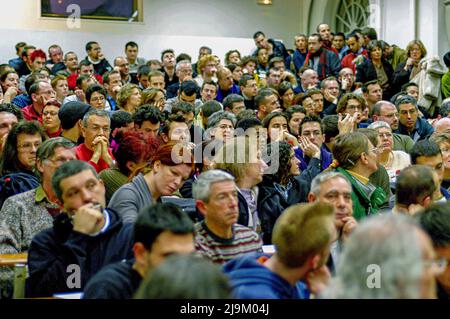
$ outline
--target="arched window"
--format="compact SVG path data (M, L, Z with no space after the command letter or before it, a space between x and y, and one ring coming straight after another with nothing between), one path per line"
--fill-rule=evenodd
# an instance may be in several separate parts
M370 15L369 8L369 0L342 0L339 5L336 16L336 31L348 33L356 28L360 28L368 25Z

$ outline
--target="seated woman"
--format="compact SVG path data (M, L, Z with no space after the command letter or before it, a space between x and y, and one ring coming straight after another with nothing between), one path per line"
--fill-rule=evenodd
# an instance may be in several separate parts
M51 81L52 88L53 88L56 94L56 100L61 104L63 103L64 99L68 96L69 92L68 85L67 77L66 77L62 75L56 75Z
M3 94L3 102L1 103L11 103L14 98L21 93L19 89L19 77L17 73L13 70L6 69L1 75L0 73L0 83Z
M291 83L290 83L286 81L282 81L278 88L278 93L281 99L281 105L283 109L284 110L285 110L293 105L294 105L294 91Z
M141 96L141 91L136 84L125 84L120 90L117 95L117 104L120 109L126 111L130 113L134 113L137 108L142 105Z
M377 40L373 40L368 43L367 50L369 55L369 59L365 58L365 61L357 66L356 75L356 82L360 82L365 83L373 80L377 80L383 90L383 100L389 101L390 99L395 93L394 87L392 81L394 71L390 63L385 60L383 56L383 52L384 46L382 42Z
M113 152L116 162L115 167L103 170L99 175L105 184L107 204L115 192L115 191L128 182L129 178L134 170L136 166L149 161L155 153L160 144L159 139L153 138L142 132L131 128L121 128L116 132L115 139L117 146Z
M281 214L283 209L287 208L288 206L307 201L307 195L309 191L309 183L300 176L299 162L291 145L283 141L278 141L267 144L267 154L265 154L265 161L268 168L261 184L258 185L259 191L261 198L265 198L260 216L264 230L263 235L263 240L265 244L271 243L272 230L276 221Z
M303 106L295 105L292 106L286 109L285 113L287 117L288 121L288 129L290 133L294 136L298 138L300 134L299 130L302 121L306 116L306 111Z
M239 210L239 214L238 223L251 228L261 234L260 212L259 211L266 199L260 199L257 185L262 181L263 177L264 171L267 166L262 159L261 150L255 138L246 136L239 136L227 141L217 152L213 160L215 169L220 169L226 171L235 177L235 181L238 188Z
M393 151L393 137L392 130L389 124L385 122L381 121L377 121L368 126L369 129L374 129L378 132L379 147L380 151L378 155L379 160L379 164L385 167L389 176L391 183L395 183L396 178L400 171L405 168L411 165L410 155L402 151Z
M377 160L378 150L363 133L355 132L337 136L334 143L333 152L334 161L330 168L334 168L346 176L352 185L353 216L358 220L377 213L380 207L386 201L386 195L382 189L373 185L369 180L369 177L378 170Z
M124 223L133 223L136 219L138 214L141 209L156 202L161 201L161 196L169 196L178 191L182 185L191 175L193 171L194 159L190 151L180 143L175 141L171 141L160 146L155 153L151 160L136 166L133 173L130 177L132 180L118 189L111 198L108 207L118 212L121 216Z
M365 124L361 124L368 120L369 111L366 100L360 95L352 93L347 93L342 96L338 103L336 111L337 113L342 115L343 119L347 114L352 117L357 111L358 113L355 123L354 121L354 131L359 127Z
M411 81L420 71L419 62L427 55L427 51L422 41L418 40L414 40L409 42L406 48L407 54L407 61L399 64L393 75L393 84L395 87L397 92L400 91L401 87Z
M147 104L151 105L155 107L166 117L167 117L169 113L164 111L166 99L166 95L162 89L153 88L149 88L151 89L145 89L142 93L142 98L141 105L145 105Z
M32 170L35 168L37 150L40 144L47 138L40 124L36 121L21 121L13 126L7 136L2 155L0 159L0 182L1 186L0 199L0 207L5 199L10 196L18 194L35 188L39 185L39 181Z
M42 124L49 138L57 137L61 135L62 131L61 122L58 116L59 108L60 110L61 105L58 101L54 100L49 100L45 106L42 113Z

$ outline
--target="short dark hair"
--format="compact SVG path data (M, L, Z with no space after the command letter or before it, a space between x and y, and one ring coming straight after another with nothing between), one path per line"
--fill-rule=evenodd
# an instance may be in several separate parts
M201 258L193 254L174 254L176 255L170 256L145 278L134 296L135 299L228 299L232 297L232 292L228 277L221 271L220 267L203 258Z
M339 120L338 115L326 115L322 120L322 133L324 134L325 138L325 143L329 143L331 140L331 138L333 138L339 135L338 120Z
M182 211L177 205L170 203L157 203L141 210L134 225L134 243L142 243L146 249L150 251L155 240L162 232L167 231L176 234L194 234L194 227L193 223L187 214Z
M244 87L246 86L248 81L253 80L255 80L254 76L248 74L244 74L239 81L239 85L240 87Z
M83 82L84 81L85 81L91 78L91 76L87 74L82 74L78 76L76 80L76 85L80 90Z
M256 96L254 100L255 107L258 109L260 105L264 103L267 97L274 95L276 95L276 94L272 89L264 88L266 89L261 89Z
M234 103L243 102L244 102L244 98L240 95L236 94L230 94L223 100L222 104L224 108L225 111L227 108L231 110L233 106Z
M162 51L161 56L161 61L162 61L164 56L166 53L170 53L175 54L173 49L166 49Z
M319 117L313 116L306 116L302 121L300 125L299 132L299 134L300 136L304 125L307 123L313 123L315 122L319 124L321 131L322 131L321 119ZM322 133L323 135L323 132Z
M161 126L159 132L160 134L164 134L168 135L169 133L170 127L172 123L185 123L187 126L185 118L181 115L177 114L172 114L165 120L164 125Z
M113 68L113 70L105 72L102 77L103 83L104 84L109 84L110 80L110 75L115 74L119 74L120 76L120 72L118 70L114 70Z
M433 172L430 167L423 165L412 165L402 170L396 180L396 188L395 193L396 203L403 205L417 204L422 199L433 194L436 188L433 177Z
M217 101L214 100L206 102L201 106L202 116L207 118L213 114L214 113L222 110L222 105Z
M201 90L203 90L203 88L207 85L211 85L215 87L216 89L216 93L218 89L218 84L216 82L212 81L204 81L201 87Z
M433 247L444 248L450 247L450 202L444 203L436 203L432 204L417 216L419 222L422 228L430 237L433 243Z
M175 103L172 108L172 114L177 114L178 112L182 112L183 114L194 113L195 113L195 109L193 105L187 102L180 101L180 102Z
M306 111L304 107L299 105L293 105L289 107L285 110L286 115L288 119L288 123L292 118L295 113L302 113L306 115Z
M254 118L245 118L238 121L236 125L236 129L240 128L245 131L250 128L252 128L258 126L262 126L262 122L257 118L256 117Z
M125 46L125 51L130 45L130 47L134 47L138 48L138 44L137 43L133 41L130 41L126 43Z
M412 86L414 86L418 88L418 85L416 83L412 82L409 82L401 86L401 91L402 91L406 92L406 89Z
M0 104L0 113L3 112L10 113L16 116L17 120L19 121L23 120L23 113L20 108L11 103L4 103Z
M55 172L52 178L52 187L55 194L62 204L63 203L62 194L63 192L61 188L61 181L86 170L92 171L94 175L97 179L99 178L97 173L94 167L86 162L79 160L72 160L62 164Z
M361 89L363 93L367 93L368 91L368 87L371 85L380 84L378 80L372 80L370 81L369 81L363 84L363 87L362 85Z
M150 67L147 65L142 65L138 67L137 72L137 77L139 78L144 75L146 75L148 76L151 71Z
M254 39L258 38L260 35L261 35L265 37L265 36L264 32L260 31L258 31L254 33L253 38Z
M275 111L277 112L272 112L265 117L262 122L263 127L268 129L269 126L271 121L276 117L284 117L288 123L288 121L287 117L284 112Z
M145 104L138 108L134 114L133 115L133 119L135 124L139 126L139 127L142 126L143 122L148 121L153 124L156 124L161 123L162 119L162 115L160 110L156 108L149 104Z
M89 102L93 93L97 92L103 95L105 98L105 100L107 96L107 92L106 89L102 86L97 84L93 84L88 87L85 94L87 102L88 100Z
M192 57L189 54L185 53L181 53L177 55L176 59L176 63L178 63L182 61L186 61L190 62L192 61Z
M198 93L199 89L197 84L195 81L191 80L186 80L188 81L183 81L180 86L179 92L180 96L182 92L183 93L187 96L191 96Z
M86 44L85 48L86 52L91 50L91 49L94 44L98 44L98 42L94 41L90 41Z
M361 33L362 35L367 37L372 40L377 40L378 38L377 33L375 29L370 27L364 27L361 31Z
M110 125L111 132L114 132L115 129L124 127L133 122L133 116L128 112L122 110L118 110L118 111L112 113L110 117L111 120Z
M426 140L421 140L415 143L414 146L410 152L411 162L413 164L417 164L417 158L422 156L427 157L432 157L437 155L442 154L440 149L437 143L436 142L425 139Z

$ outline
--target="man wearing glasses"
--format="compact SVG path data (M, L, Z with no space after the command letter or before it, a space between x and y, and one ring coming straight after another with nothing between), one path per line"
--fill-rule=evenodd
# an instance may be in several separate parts
M84 138L84 143L75 148L77 159L87 162L95 168L98 173L107 168L111 167L111 166L115 160L112 151L109 147L110 123L110 119L106 111L94 109L85 114L82 121L81 133Z
M36 163L36 170L39 174L40 180L40 185L35 189L8 198L4 203L0 212L0 254L15 254L27 251L33 237L44 229L52 227L54 218L59 212L58 201L51 185L51 179L57 168L67 161L75 159L75 154L73 150L74 145L71 141L61 137L57 137L48 140L42 143L37 150ZM8 267L0 267L0 296L5 297L10 296L14 274L13 269Z

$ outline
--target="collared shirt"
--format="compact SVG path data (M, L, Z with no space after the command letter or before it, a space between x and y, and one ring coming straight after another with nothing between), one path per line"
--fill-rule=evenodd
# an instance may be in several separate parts
M31 104L22 109L23 115L25 120L30 121L36 120L40 122L42 125L42 115L39 115L36 111L33 106L33 104Z
M40 203L44 205L50 215L54 218L60 213L60 209L59 206L50 201L41 184L36 188L35 199L36 204L40 204Z
M346 171L358 180L365 185L369 184L369 179L352 171L348 170Z
M137 57L134 64L131 63L127 60L129 64L129 73L137 73L138 71L139 66L146 64L146 60L144 58L138 57Z

